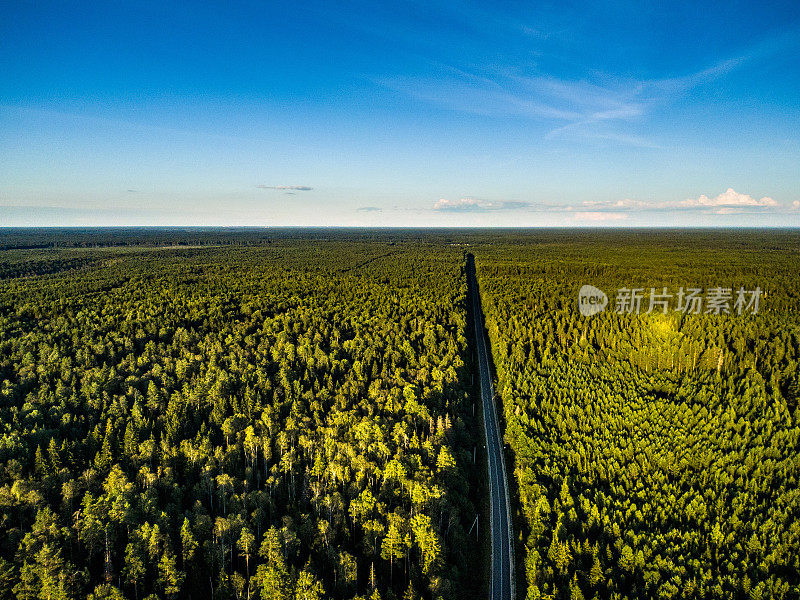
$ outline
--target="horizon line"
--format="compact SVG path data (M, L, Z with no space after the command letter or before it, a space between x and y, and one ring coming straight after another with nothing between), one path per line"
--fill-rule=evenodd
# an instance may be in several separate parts
M614 229L623 230L777 230L800 230L800 225L628 225L536 225L514 226L486 225L481 226L467 225L433 226L361 225L190 225L170 224L168 225L18 225L0 225L0 233L15 230L168 230L237 230L250 231L284 229L329 230L417 230L424 231L479 230L483 229L516 231L523 230L610 230Z

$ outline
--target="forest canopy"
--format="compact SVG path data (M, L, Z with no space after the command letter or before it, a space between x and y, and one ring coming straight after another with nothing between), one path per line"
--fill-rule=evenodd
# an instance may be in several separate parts
M0 234L0 600L114 599L462 599L485 597L488 516L481 437L465 273L466 252L474 253L507 448L520 598L798 599L800 586L800 234L796 231L399 230L191 229L3 230ZM642 289L645 296L662 289L761 289L759 311L617 311L613 297L619 290ZM609 293L609 306L588 318L578 311L578 291L587 284Z
M532 237L476 251L477 269L496 368L519 504L518 545L525 598L797 598L800 579L800 282L797 232L655 232ZM587 283L612 295L618 290L643 289L645 295L684 288L764 290L759 312L733 310L694 314L674 310L631 313L617 310L613 298L605 311L585 318L578 310L578 290Z
M436 249L385 242L316 239L312 242L271 235L270 243L180 248L159 236L148 247L102 248L103 238L73 239L75 249L8 249L0 265L0 599L108 598L324 598L463 598L469 563L465 530L475 516L470 487L474 430L470 409L463 256L457 248Z

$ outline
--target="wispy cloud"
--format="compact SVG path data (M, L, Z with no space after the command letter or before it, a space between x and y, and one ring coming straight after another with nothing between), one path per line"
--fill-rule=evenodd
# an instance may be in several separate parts
M302 185L293 185L275 186L271 186L260 184L255 186L257 187L255 188L269 190L292 191L310 191L314 189L313 187Z
M567 204L551 202L500 201L480 199L468 197L453 200L442 198L435 202L432 209L436 211L457 212L519 211L523 213L533 213L568 214L570 219L578 221L604 221L625 220L629 215L658 212L713 214L777 213L800 210L800 201L796 200L789 204L782 204L769 196L758 198L729 189L713 197L702 194L698 197L681 200L640 200L627 198L618 200L589 200L576 204Z
M438 105L449 110L484 116L509 116L550 119L560 121L576 120L582 117L580 113L565 107L560 107L522 93L499 81L450 68L450 73L436 78L394 77L377 78L375 82L394 91L406 94L415 99Z
M723 76L742 65L751 57L748 53L734 58L722 61L704 69L678 77L655 79L621 79L602 77L600 83L590 83L585 81L555 80L532 78L527 81L532 92L547 92L554 100L579 107L580 117L550 130L546 137L550 139L573 136L585 139L605 140L636 147L658 147L658 143L640 136L618 131L612 126L617 123L639 121L646 118L660 107L688 93L694 88Z
M442 198L435 202L433 209L438 211L469 212L496 211L503 210L515 210L528 207L531 204L525 202L511 201L490 201L471 198L464 198L453 200Z
M566 138L570 137L640 147L659 147L657 142L624 130L622 124L642 121L660 107L688 93L694 88L722 77L754 58L775 50L776 46L763 44L752 47L741 54L681 76L656 79L617 78L606 74L591 73L584 79L569 79L546 73L528 75L518 68L479 67L459 68L449 65L439 65L441 73L436 77L388 76L375 79L378 84L416 99L443 107L453 111L492 117L520 117L550 122L552 127L546 135L547 139Z
M383 210L379 207L373 206L362 206L357 209L358 212L379 212Z
M579 208L595 210L624 210L652 208L656 204L626 198L625 199L610 201L600 201L590 200L584 201ZM570 207L570 211L576 208Z
M737 192L731 187L727 190L713 197L702 194L696 198L689 198L684 200L646 201L627 199L612 201L585 201L578 207L570 207L570 210L590 209L597 212L614 211L692 211L709 212L719 214L733 214L738 212L753 211L783 210L793 208L781 204L771 197L764 196L758 199L750 195Z

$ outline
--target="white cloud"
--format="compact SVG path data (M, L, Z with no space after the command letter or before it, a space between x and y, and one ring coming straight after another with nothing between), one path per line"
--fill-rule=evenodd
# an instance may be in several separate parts
M648 203L627 198L622 200L610 201L583 201L583 207L596 207L604 209L610 208L615 209L645 208L649 207Z
M739 193L729 187L726 191L713 198L703 195L695 199L688 199L680 203L680 206L693 207L774 207L779 205L772 197L763 197L758 200L749 195Z
M528 207L530 203L514 201L494 201L482 200L471 198L463 198L456 200L452 200L441 198L433 205L433 210L442 211L465 212L512 210Z
M800 200L796 200L792 202L791 209L793 210L800 210Z
M481 209L476 200L469 198L463 198L456 200L452 200L441 198L434 204L433 210L470 210Z
M306 191L310 191L314 189L310 186L302 185L290 185L270 186L263 184L258 184L256 188L268 190L277 190Z
M800 200L796 200L791 204L782 204L767 195L758 199L729 188L724 192L712 198L704 194L698 197L684 200L640 200L629 198L614 200L587 200L577 204L569 204L538 202L488 200L468 197L453 200L441 198L433 204L433 210L442 212L479 213L502 211L519 211L525 214L537 212L554 214L563 213L570 215L570 220L591 222L612 221L623 221L631 215L635 218L641 214L654 212L697 215L778 214L793 211L800 211Z
M785 207L772 198L767 196L757 199L747 194L739 193L729 187L726 191L714 197L709 197L704 194L696 198L691 198L684 200L650 201L634 200L629 198L617 200L584 201L581 206L573 209L578 210L583 208L601 212L610 211L656 211L673 210L711 212L718 214L731 214L751 210L761 211L773 209L778 210ZM794 208L798 207L795 200Z

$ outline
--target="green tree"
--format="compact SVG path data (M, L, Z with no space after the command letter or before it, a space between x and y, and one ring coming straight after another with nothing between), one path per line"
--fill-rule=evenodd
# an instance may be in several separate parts
M19 580L12 589L18 600L38 600L40 587L37 564L25 561L21 567L19 575Z
M257 567L256 575L262 600L288 600L291 596L291 592L288 574L282 564L262 564Z
M64 560L60 549L45 543L36 557L37 571L39 582L39 600L64 600L73 598L77 590L77 582L74 576L74 569L70 563Z
M589 580L592 586L596 586L602 580L604 575L598 556L594 554L592 564L589 575Z
M131 540L126 547L124 559L124 566L122 571L126 582L134 588L135 597L138 599L139 595L139 586L143 583L146 572L146 566L148 562L146 547L138 533L134 533Z
M624 571L628 572L632 572L635 565L635 558L634 553L631 547L625 544L622 551L619 562L620 568Z
M198 543L193 534L189 519L185 517L180 531L181 549L181 557L184 568L193 561L198 545Z
M95 587L95 589L87 596L87 600L124 600L124 594L119 589L112 585L108 584L102 584Z
M237 546L239 550L245 558L246 564L246 571L249 575L250 570L249 567L250 558L252 554L255 541L255 537L247 527L243 527L239 538L237 542Z
M12 600L13 596L13 588L16 581L16 576L14 567L12 563L0 557L0 600Z
M415 542L419 549L422 563L423 572L428 576L441 559L441 544L438 536L432 526L430 517L428 515L420 514L414 516L411 522L411 526Z
M562 542L559 538L558 533L560 526L557 526L554 532L549 550L548 551L548 557L553 563L557 571L563 575L567 572L569 566L572 558L569 546L566 542Z
M158 587L167 598L174 598L180 593L182 585L184 581L184 573L178 569L174 555L166 549L162 554L158 564L158 575L157 579Z
M298 575L295 591L295 596L296 600L322 600L326 597L324 589L322 585L308 568L304 568Z

